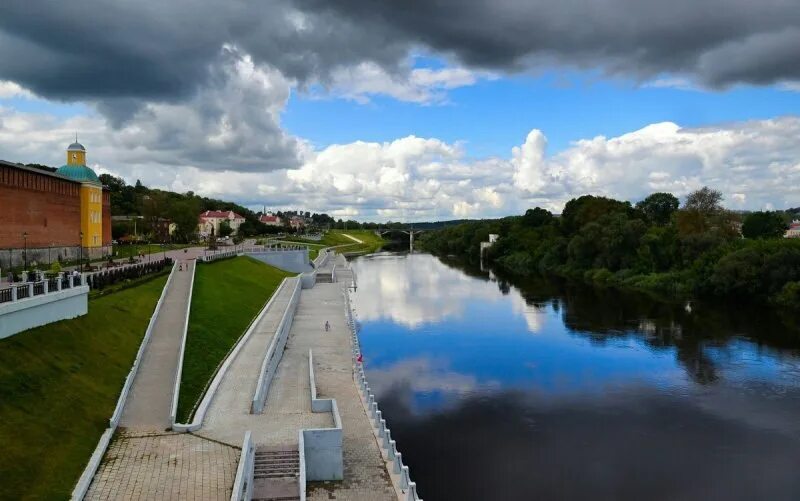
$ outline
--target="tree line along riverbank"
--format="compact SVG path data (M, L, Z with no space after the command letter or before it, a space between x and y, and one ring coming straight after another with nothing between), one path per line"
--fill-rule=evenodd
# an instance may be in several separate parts
M481 242L487 242L490 234L498 234L500 239L485 251L483 260L511 275L553 274L604 286L645 290L677 297L726 297L769 303L793 309L800 308L800 239L782 238L788 221L797 216L793 209L786 212L755 212L744 215L735 213L722 206L722 193L705 187L688 195L683 205L670 193L655 193L636 204L604 197L587 195L568 201L560 217L540 208L529 209L524 215L470 222L424 234L418 239L418 247L438 255L455 255L475 264L481 260Z

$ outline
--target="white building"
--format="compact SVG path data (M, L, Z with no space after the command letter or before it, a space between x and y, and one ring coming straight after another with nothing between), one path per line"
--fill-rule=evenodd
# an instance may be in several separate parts
M200 214L198 224L198 231L201 236L206 237L212 233L212 228L215 235L219 235L220 225L223 221L227 221L235 235L241 224L245 221L244 217L232 211L206 211Z
M800 220L795 220L790 223L789 227L786 231L784 237L787 238L800 238Z

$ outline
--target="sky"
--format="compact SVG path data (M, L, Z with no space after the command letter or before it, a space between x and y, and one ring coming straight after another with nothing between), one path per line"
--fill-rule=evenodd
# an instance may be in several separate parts
M58 166L64 162L64 151L77 132L93 169L155 187L221 198L254 208L311 210L351 219L408 221L505 216L539 205L558 213L569 199L586 193L636 201L658 190L682 196L705 185L721 190L729 208L756 210L800 207L800 4L784 0L676 0L666 3L654 0L435 0L419 1L319 0L139 0L101 1L5 0L0 8L0 160Z

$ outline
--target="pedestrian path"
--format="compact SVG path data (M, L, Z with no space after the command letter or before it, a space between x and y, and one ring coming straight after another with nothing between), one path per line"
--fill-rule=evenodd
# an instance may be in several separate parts
M172 396L189 301L191 284L195 263L196 252L187 251L178 256L178 267L173 273L162 304L125 405L117 433L105 454L85 498L89 500L124 499L175 499L218 500L229 499L240 453L239 447L188 434L170 433Z
M318 398L336 398L342 422L343 433L344 479L340 482L314 482L309 484L307 495L308 500L378 501L398 499L384 460L372 429L371 423L364 409L352 372L352 354L350 330L346 322L344 297L342 287L351 282L352 276L344 256L337 254L335 260L340 283L333 284L318 284L310 291L315 291L314 312L317 318L330 320L331 327L330 332L319 332L311 331L306 335L313 340L315 370Z
M190 434L134 432L130 430L120 432L111 445L85 499L90 500L117 500L121 499L162 500L210 500L227 501L230 497L240 455L240 448L223 444Z
M307 358L309 345L300 333L308 328L304 319L314 307L310 293L317 288L303 290L280 364L270 387L263 414L249 414L250 406L264 355L285 309L294 286L293 282L287 284L274 308L259 323L256 331L259 335L250 339L229 369L208 412L201 434L228 443L240 442L245 431L250 430L255 445L278 449L296 449L298 445L298 431L303 428L331 427L333 423L330 413L312 413L310 405L310 394ZM315 328L323 330L324 321Z
M130 391L120 423L120 427L159 431L165 431L171 427L170 415L175 377L179 359L192 278L195 262L189 261L183 265L183 271L175 271L167 289L162 306L153 328L151 338L143 355L139 369Z
M250 430L257 446L270 445L296 449L298 426L312 425L330 426L330 418L324 414L312 414L310 409L307 364L297 359L292 335L297 321L296 315L283 358L271 386L263 414L250 414L251 402L255 391L262 362L289 301L298 278L290 278L275 297L270 308L255 327L254 331L229 368L207 412L200 434L224 442L234 444L241 442L244 432ZM307 291L300 295L298 314L303 306L303 299Z

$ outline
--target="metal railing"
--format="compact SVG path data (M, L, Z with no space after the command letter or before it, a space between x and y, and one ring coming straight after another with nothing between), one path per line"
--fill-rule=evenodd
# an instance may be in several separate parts
M63 275L60 277L55 277L45 278L39 281L35 281L22 283L14 283L0 290L0 304L7 303L29 298L56 293L71 288L87 285L86 278L82 275Z

